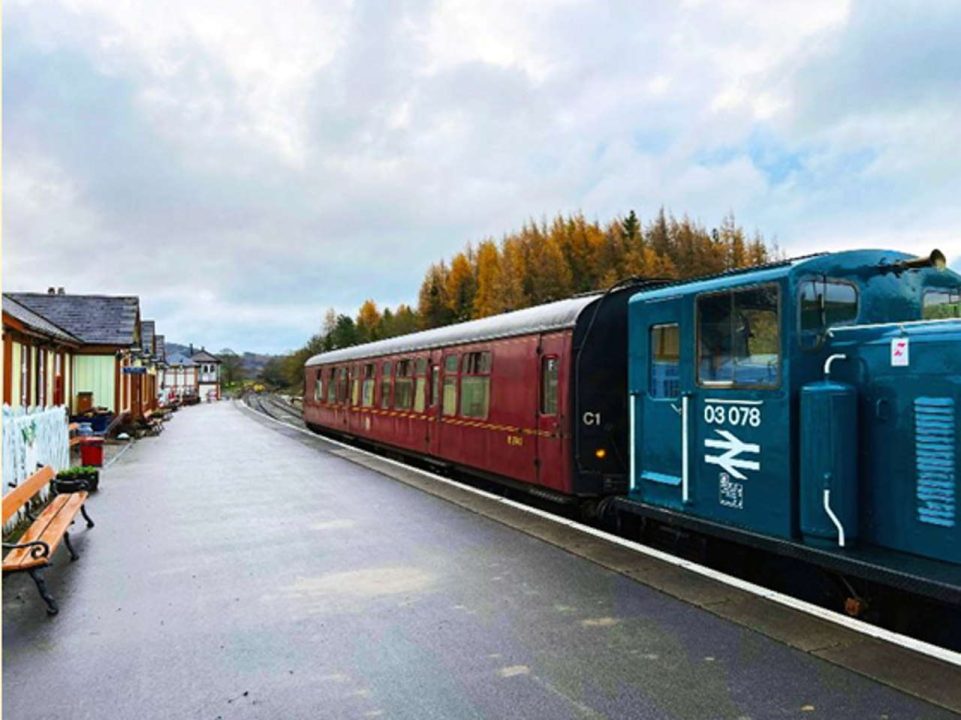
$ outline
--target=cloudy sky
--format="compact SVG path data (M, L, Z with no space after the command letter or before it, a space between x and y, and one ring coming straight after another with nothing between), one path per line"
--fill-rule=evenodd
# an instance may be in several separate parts
M280 351L298 346L319 327L326 306L353 313L368 295L383 305L413 301L427 264L489 235L498 237L532 217L575 211L604 220L633 208L646 219L661 205L712 224L730 209L742 224L776 240L790 254L833 248L888 247L923 252L939 246L961 270L961 3L868 0L597 2L402 1L227 1L7 0L3 6L4 289L139 293L143 311L170 340L243 350Z

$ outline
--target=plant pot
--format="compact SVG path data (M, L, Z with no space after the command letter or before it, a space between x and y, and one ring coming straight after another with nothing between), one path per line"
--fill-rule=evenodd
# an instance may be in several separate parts
M54 482L54 488L58 494L70 493L85 490L92 492L98 491L99 481L99 471L94 470L89 472L77 473L70 473L63 475L58 475Z

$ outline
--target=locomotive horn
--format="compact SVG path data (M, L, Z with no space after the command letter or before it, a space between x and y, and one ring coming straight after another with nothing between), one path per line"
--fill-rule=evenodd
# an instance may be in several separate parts
M894 267L899 271L904 270L931 267L939 271L943 271L946 267L946 257L940 250L934 249L929 256L923 256L910 260L906 260L895 263Z

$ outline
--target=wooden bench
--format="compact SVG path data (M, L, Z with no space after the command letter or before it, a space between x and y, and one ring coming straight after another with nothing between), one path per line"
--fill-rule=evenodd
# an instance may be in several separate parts
M16 544L3 543L3 548L11 551L3 558L2 569L3 575L18 572L27 572L35 582L39 592L46 604L48 614L55 615L59 610L40 573L41 569L49 565L53 555L62 539L73 562L79 558L71 545L68 529L79 512L84 518L89 529L95 526L83 505L89 493L83 489L73 492L56 495L36 517L31 514L29 506L30 500L54 479L55 473L51 467L45 466L2 498L2 521L4 526L22 507L31 524Z

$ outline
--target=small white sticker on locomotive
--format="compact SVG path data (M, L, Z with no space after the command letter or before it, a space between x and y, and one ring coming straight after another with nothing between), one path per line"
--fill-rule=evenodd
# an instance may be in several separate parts
M909 367L909 338L894 338L891 342L891 367Z
M719 474L719 504L723 506L729 507L740 510L743 509L744 487L742 483L732 482L728 473L723 472Z
M728 473L741 480L747 478L739 469L758 471L760 467L760 462L756 460L748 460L739 458L743 454L759 455L761 451L760 445L753 443L745 443L732 433L726 430L713 429L715 433L725 439L721 440L710 438L704 440L705 448L727 451L719 455L709 455L705 453L704 458L705 463L718 465Z

